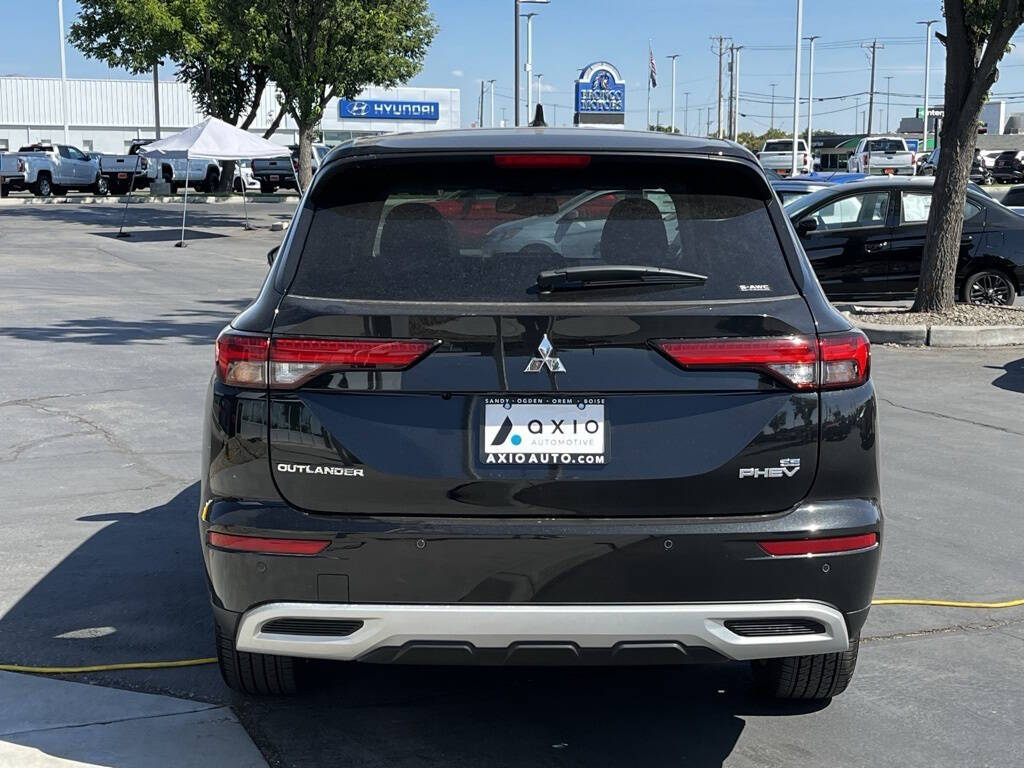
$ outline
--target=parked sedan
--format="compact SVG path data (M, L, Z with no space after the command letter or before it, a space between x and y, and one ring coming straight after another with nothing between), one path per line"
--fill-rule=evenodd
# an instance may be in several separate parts
M886 178L830 187L793 201L785 207L827 295L834 300L899 299L912 297L918 284L934 180L925 178L906 179ZM964 301L977 304L1013 304L1024 280L1024 220L971 185L965 202L962 244L956 282L958 295Z

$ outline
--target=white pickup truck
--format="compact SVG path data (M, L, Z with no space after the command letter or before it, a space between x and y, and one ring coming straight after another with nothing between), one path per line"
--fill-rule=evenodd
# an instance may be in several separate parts
M848 171L852 173L860 173L872 175L908 175L912 176L916 174L916 165L914 153L909 150L903 137L885 136L870 136L861 140L853 154L848 158Z
M767 140L762 149L756 156L764 169L773 171L780 176L788 176L792 170L792 155L793 143L792 139ZM813 170L813 162L805 141L801 139L797 143L797 164L798 172L802 174L809 173Z
M70 190L88 190L99 195L107 194L107 181L101 174L98 158L84 153L75 147L67 145L34 144L22 147L17 153L0 153L0 186L5 187L10 191L27 190L38 196L47 197Z

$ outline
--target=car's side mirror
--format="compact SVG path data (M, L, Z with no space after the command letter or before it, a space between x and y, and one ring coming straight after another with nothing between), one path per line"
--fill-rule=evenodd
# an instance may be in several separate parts
M273 266L277 256L280 246L278 245L270 249L267 253L267 260L269 265Z
M569 222L575 221L579 220L581 216L580 212L578 208L574 208L569 211L562 217L562 221Z
M797 231L800 236L804 236L814 231L818 228L818 221L810 216L799 221L797 225Z

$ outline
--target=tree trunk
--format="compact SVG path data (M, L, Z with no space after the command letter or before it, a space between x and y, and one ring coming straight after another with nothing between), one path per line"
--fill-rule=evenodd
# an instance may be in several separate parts
M221 170L217 190L218 193L231 192L233 188L236 162L232 160L221 161Z
M316 123L309 125L298 124L299 138L298 177L300 190L304 193L311 181L312 175L312 166L311 162L312 150L312 146L316 132Z

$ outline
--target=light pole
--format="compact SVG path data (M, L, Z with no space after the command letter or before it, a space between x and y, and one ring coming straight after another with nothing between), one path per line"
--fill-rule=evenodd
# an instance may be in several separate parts
M671 118L670 122L671 128L671 133L675 134L676 122L676 61L679 55L679 53L667 56L672 61L671 68Z
M772 90L771 99L770 125L770 129L774 130L774 122L775 100L775 90L778 83L771 83L770 86Z
M683 129L682 133L685 135L689 135L688 126L688 98L691 92L684 92L684 114Z
M794 102L793 117L792 168L791 175L797 175L798 169L798 137L799 107L799 86L801 63L802 29L803 0L797 0L797 18L795 42Z
M542 82L543 74L542 73L535 75L537 80L537 104L540 105L543 103L542 98Z
M817 35L813 35L806 38L809 42L809 62L808 85L808 113L807 142L808 151L813 157L812 138L813 98L814 53L814 44L815 40L821 37Z
M886 127L886 133L889 133L890 129L891 94L891 81L894 76L885 76L887 83L886 119L885 121Z
M549 0L513 0L514 10L514 89L513 93L514 103L514 122L516 126L520 126L520 101L519 97L520 75L519 25L520 7L521 3L544 4L549 3ZM527 80L529 91L530 80ZM529 66L532 66L532 62L529 62Z
M940 21L936 19L921 21L916 23L926 25L926 45L925 68L924 100L923 119L922 144L921 151L926 152L928 148L927 146L928 134L929 87L930 81L930 31L931 25Z
M495 115L494 111L495 105L495 100L494 85L496 81L495 79L488 80L490 95L490 126L491 128L495 127Z
M744 46L733 46L732 69L732 92L731 105L732 113L730 117L730 124L732 128L731 140L738 141L739 97L739 72L740 52Z
M65 145L70 143L69 132L68 105L65 49L64 32L63 0L57 0L61 74L61 92L63 121L64 141Z
M528 124L533 120L533 113L532 90L533 86L532 67L532 29L533 17L539 14L535 12L530 12L520 15L526 19L527 27L527 45L526 61L524 69L527 83L526 103L527 109L526 120Z

